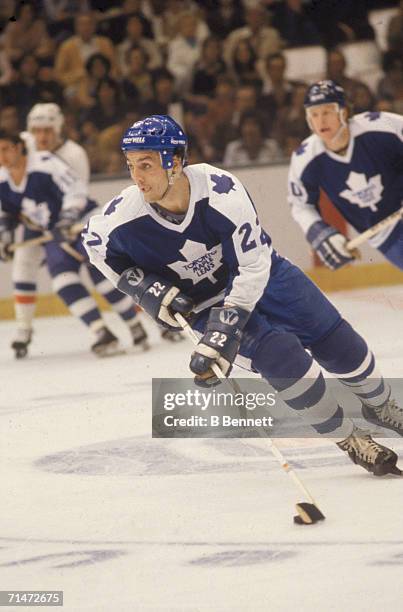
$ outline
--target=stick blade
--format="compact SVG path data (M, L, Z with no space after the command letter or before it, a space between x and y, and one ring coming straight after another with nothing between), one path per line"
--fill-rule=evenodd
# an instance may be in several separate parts
M325 516L323 514L315 504L304 502L296 504L296 509L298 513L294 518L294 523L300 525L308 525L317 523L318 521L325 520Z

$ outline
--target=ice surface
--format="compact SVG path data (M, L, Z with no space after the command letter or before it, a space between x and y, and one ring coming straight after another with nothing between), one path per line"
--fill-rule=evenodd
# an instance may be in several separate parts
M0 589L64 590L64 609L69 612L186 611L234 612L351 610L401 610L403 558L403 478L377 479L351 464L330 440L278 440L283 451L311 490L328 520L309 528L293 525L294 504L303 499L269 453L264 440L152 440L151 435L151 376L186 377L190 344L168 345L147 321L152 338L152 351L98 360L88 352L90 340L85 329L72 318L37 319L30 358L16 363L9 348L13 332L13 322L0 323L0 467L1 487L0 520ZM385 375L399 377L403 375L403 287L338 293L332 297L345 315L371 343ZM399 453L403 460L403 440L394 436L386 442ZM110 316L115 331L128 343L127 331Z

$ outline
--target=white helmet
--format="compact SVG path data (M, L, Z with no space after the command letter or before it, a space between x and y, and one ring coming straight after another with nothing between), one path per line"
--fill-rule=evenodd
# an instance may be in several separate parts
M64 117L59 106L54 103L39 103L34 105L27 117L27 129L30 131L35 128L50 127L55 130L56 134L60 135L64 121Z

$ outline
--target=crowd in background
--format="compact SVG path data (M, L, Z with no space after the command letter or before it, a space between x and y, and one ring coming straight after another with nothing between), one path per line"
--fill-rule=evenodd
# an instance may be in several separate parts
M66 135L82 144L89 154L92 172L112 175L125 169L119 146L123 131L137 119L149 114L170 114L184 126L192 141L189 156L191 163L206 161L230 166L269 163L286 159L301 140L309 134L303 107L306 82L286 79L287 63L283 50L306 45L323 45L327 54L325 78L333 78L345 88L354 112L369 110L387 110L403 114L403 3L372 0L110 0L49 0L21 2L2 0L0 7L0 128L13 132L24 129L27 113L36 102L56 102L64 109ZM346 76L346 60L340 46L348 41L374 40L374 31L368 19L369 9L399 7L387 25L387 47L382 56L383 73L372 89L364 82Z

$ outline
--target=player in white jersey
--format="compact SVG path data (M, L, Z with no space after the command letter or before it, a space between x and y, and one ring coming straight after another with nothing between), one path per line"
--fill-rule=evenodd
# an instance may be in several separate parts
M64 118L58 105L51 103L35 104L27 118L27 132L21 134L30 151L50 151L65 162L81 180L88 190L90 171L88 157L83 147L69 139L63 141L62 132ZM32 337L32 325L36 304L37 282L40 267L45 258L44 248L40 245L32 245L18 249L14 255L12 275L14 288L14 304L17 326L17 333L12 345L18 359L24 357ZM140 322L136 321L136 312L130 299L116 291L109 281L91 266L89 270L91 280L98 292L102 294L114 310L128 326L135 344L146 348L146 333ZM112 354L119 349L116 336L110 331L103 321L93 298L87 293L86 302L88 311L97 310L99 314L98 321L92 321L92 327L96 336L96 341L93 346L93 351L99 355ZM69 308L73 316L81 317L85 314L79 304L83 287L78 274L71 272L54 280L53 284L58 290L69 294ZM78 290L74 297L73 286ZM25 230L26 239L30 237Z
M320 188L324 191L345 219L360 233L365 231L401 208L403 199L403 117L392 113L369 112L349 117L343 89L333 81L327 80L313 84L307 91L304 104L308 123L313 134L303 142L292 155L288 183L288 197L294 219L299 223L309 243L328 267L335 270L353 261L354 255L346 249L346 237L323 221L319 207ZM392 263L403 270L403 220L397 220L368 241Z
M320 366L334 375L361 400L364 417L384 427L389 427L403 435L403 411L390 396L390 388L377 369L374 356L363 339L340 314L321 291L296 267L273 249L270 238L260 225L253 203L243 185L234 175L208 164L185 165L187 139L182 129L171 117L156 115L137 122L124 135L122 145L134 185L124 190L104 207L102 214L92 216L83 234L83 241L91 261L120 289L129 295L155 320L173 330L180 327L174 316L177 311L187 316L192 327L201 333L201 339L191 357L190 368L198 384L210 385L218 382L211 368L215 362L228 377L234 362L256 372L269 381L288 405L302 414L319 434L339 439L339 448L347 452L352 460L374 474L401 473L396 467L397 455L379 444L343 416L343 409L329 388Z

